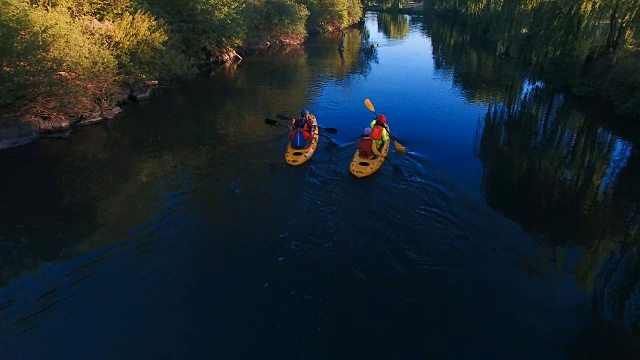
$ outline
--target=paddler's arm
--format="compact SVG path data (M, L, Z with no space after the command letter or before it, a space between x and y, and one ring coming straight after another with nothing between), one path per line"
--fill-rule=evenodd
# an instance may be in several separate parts
M388 131L385 129L383 129L381 139L384 142L386 142L390 140L389 138L390 138Z
M372 141L372 149L373 153L377 156L382 157L384 158L385 156L381 153L380 152L377 148L375 141Z

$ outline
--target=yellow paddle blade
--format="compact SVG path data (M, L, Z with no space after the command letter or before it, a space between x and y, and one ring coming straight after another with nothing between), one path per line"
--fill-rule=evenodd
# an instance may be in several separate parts
M406 153L406 150L403 145L402 145L396 141L394 141L395 147L398 152L402 153Z
M375 110L373 105L369 99L367 99L369 98L365 99L364 103L367 108L371 111L375 113Z

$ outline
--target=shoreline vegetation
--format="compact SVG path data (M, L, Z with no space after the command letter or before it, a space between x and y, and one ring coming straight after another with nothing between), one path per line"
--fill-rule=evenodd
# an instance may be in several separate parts
M471 41L490 48L496 55L512 59L533 75L529 82L541 81L548 85L562 89L580 97L594 99L610 105L627 125L640 125L640 40L640 0L555 0L540 2L529 2L521 1L511 2L479 3L473 0L462 0L454 2L443 0L424 0L424 13L430 17L436 17L450 21L462 27L462 33L467 34Z
M530 81L540 81L580 96L608 103L628 124L636 124L640 118L640 26L640 0L610 0L586 1L556 0L538 3L493 3L480 6L472 0L452 2L441 0L410 1L396 0L85 0L0 0L0 150L30 142L41 137L67 137L73 127L93 124L116 116L126 105L148 99L156 88L178 86L197 74L219 66L235 66L246 56L255 56L289 46L299 46L311 35L339 31L363 21L364 10L442 18L461 25L472 41L492 49L496 55L511 58L532 73Z
M90 0L80 2L73 0L0 0L0 130L0 150L28 143L44 136L66 137L72 127L92 124L112 118L122 111L123 106L148 99L156 87L177 85L214 66L239 63L243 57L262 54L284 46L300 46L309 35L338 31L360 22L363 16L363 3L359 0Z

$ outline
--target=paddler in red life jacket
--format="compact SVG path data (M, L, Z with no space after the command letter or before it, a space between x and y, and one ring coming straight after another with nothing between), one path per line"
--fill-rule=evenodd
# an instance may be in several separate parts
M297 119L292 119L292 130L289 135L289 139L293 148L300 149L305 148L309 146L309 142L313 137L313 133L315 130L315 125L314 121L310 118L308 109L302 109L300 113L301 117Z
M388 127L385 115L380 114L371 122L370 126L372 130L370 136L374 141L379 150L383 143L389 140L388 130L387 132Z
M316 124L314 120L310 117L310 111L305 108L306 109L301 109L300 114L300 118L305 120L305 130L308 131L313 137L315 130Z
M364 129L362 134L359 139L358 143L359 157L365 159L371 159L374 153L377 156L383 156L379 151L375 145L374 140L370 136L372 128L368 127Z

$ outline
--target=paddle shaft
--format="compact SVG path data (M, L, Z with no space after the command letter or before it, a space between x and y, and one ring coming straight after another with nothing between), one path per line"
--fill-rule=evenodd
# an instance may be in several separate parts
M287 125L281 124L278 121L266 118L265 121L268 125L274 126L278 126L285 127L289 129L291 129L291 127ZM323 135L325 134L318 133L319 136L330 137L327 135Z
M318 126L316 121L316 125L320 131L321 130L322 130L327 132L331 134L337 134L338 132L338 130L334 128L326 128ZM294 119L285 115L279 114L274 115L279 119L288 121L292 121Z
M395 146L398 151L403 153L406 152L405 148L397 141L397 137L390 133L389 129L385 127L385 128L391 139L395 140ZM366 107L376 115L376 119L378 115L375 111L375 109L371 101L367 98L364 102Z

